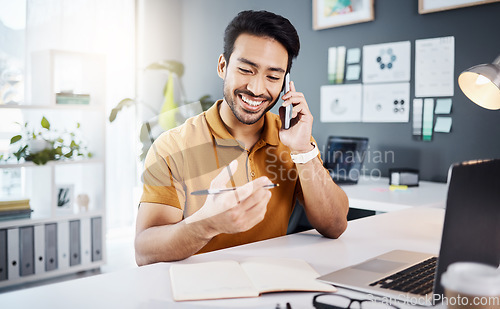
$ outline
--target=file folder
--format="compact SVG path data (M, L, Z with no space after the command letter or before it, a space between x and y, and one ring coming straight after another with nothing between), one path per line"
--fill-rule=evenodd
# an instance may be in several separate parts
M102 218L100 217L96 217L91 219L91 225L92 233L91 231L92 243L92 260L93 262L102 260L102 253L103 255L102 248Z
M0 231L0 281L7 280L7 267L8 263L7 258L7 230L3 229L1 230Z
M91 257L92 248L91 245L91 223L90 218L84 218L80 220L81 224L81 249L82 265L86 265L90 264L92 260Z
M80 249L81 245L80 232L80 222L79 220L69 221L70 236L70 240L69 244L70 250L70 266L73 266L81 264L81 256Z
M69 248L69 221L61 221L57 223L57 245L58 267L59 270L69 268Z
M57 259L57 224L55 223L45 224L45 271L49 271L57 269L58 262Z
M45 225L35 225L34 228L34 241L35 273L37 275L45 272Z
M20 276L26 276L34 274L34 226L26 226L24 227L20 227L19 230L20 245L19 249L20 253L20 261L19 266L20 272Z
M8 267L8 280L19 278L20 277L19 266L19 232L18 228L7 229L7 245Z

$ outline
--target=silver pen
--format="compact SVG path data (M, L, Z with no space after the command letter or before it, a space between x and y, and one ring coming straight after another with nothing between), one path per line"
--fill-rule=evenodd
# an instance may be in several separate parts
M239 187L233 187L229 188L215 189L210 189L195 191L191 192L191 195L212 195L219 194L224 192L233 191L237 189ZM269 184L271 185L266 185L262 187L264 188L273 188L279 186L279 184Z

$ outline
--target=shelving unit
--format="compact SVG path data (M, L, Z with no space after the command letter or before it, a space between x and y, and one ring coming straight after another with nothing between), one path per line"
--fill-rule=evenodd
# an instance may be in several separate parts
M74 130L79 122L82 137L87 143L88 150L93 154L92 158L86 159L51 161L44 165L37 165L32 162L0 162L0 171L8 169L19 170L22 177L23 196L30 199L30 205L33 210L31 218L6 221L0 221L0 288L24 283L97 268L106 263L105 222L105 126L106 122L105 109L105 56L97 54L57 50L47 50L31 53L31 87L26 96L30 102L22 105L0 105L0 113L4 110L17 110L23 121L32 124L39 124L44 115L49 121L52 127L59 131ZM86 104L56 104L56 93L72 91L89 95L90 101ZM72 195L73 207L62 212L58 207L57 187L70 186L74 189ZM86 194L89 199L88 209L78 208L75 202L78 194ZM7 195L0 198L9 199Z

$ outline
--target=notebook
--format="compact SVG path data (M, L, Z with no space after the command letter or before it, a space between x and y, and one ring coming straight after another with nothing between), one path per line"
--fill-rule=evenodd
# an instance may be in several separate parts
M472 161L452 165L449 174L449 184L444 223L440 250L438 259L430 254L400 250L395 250L368 260L362 263L319 277L320 281L343 287L399 300L411 300L418 299L426 301L422 305L431 305L442 300L444 291L440 283L441 275L452 262L467 261L483 263L498 267L500 259L500 159L494 160ZM423 270L418 268L423 264Z
M307 262L299 259L264 257L247 258L240 262L232 260L217 261L189 264L175 264L170 267L170 275L173 298L176 301L199 300L248 297L257 297L263 293L286 291L336 292L336 288L328 284L323 283L316 280L319 275Z
M324 155L324 166L329 172L333 180L338 184L357 184L358 181L361 174L361 168L366 154L366 150L368 146L368 138L362 137L329 136L327 141L325 154Z

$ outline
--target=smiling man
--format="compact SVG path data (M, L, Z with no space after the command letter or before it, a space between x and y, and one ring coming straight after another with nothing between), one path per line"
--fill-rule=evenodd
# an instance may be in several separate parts
M301 201L311 225L327 238L338 238L347 227L348 200L345 194L333 181L322 165L317 147L311 134L313 119L304 95L296 90L294 84L290 81L290 91L282 96L283 102L279 116L269 112L279 99L284 86L286 73L290 71L293 59L298 55L300 44L296 30L287 18L265 11L245 11L238 14L225 29L224 52L219 57L217 70L224 83L224 99L217 102L207 111L186 121L183 125L162 134L153 144L146 159L143 177L144 189L137 217L135 246L138 265L183 259L192 255L284 235L296 200ZM283 129L284 110L287 105L293 105L293 117L289 130ZM201 194L196 191L210 189L235 188L230 191L218 194Z

